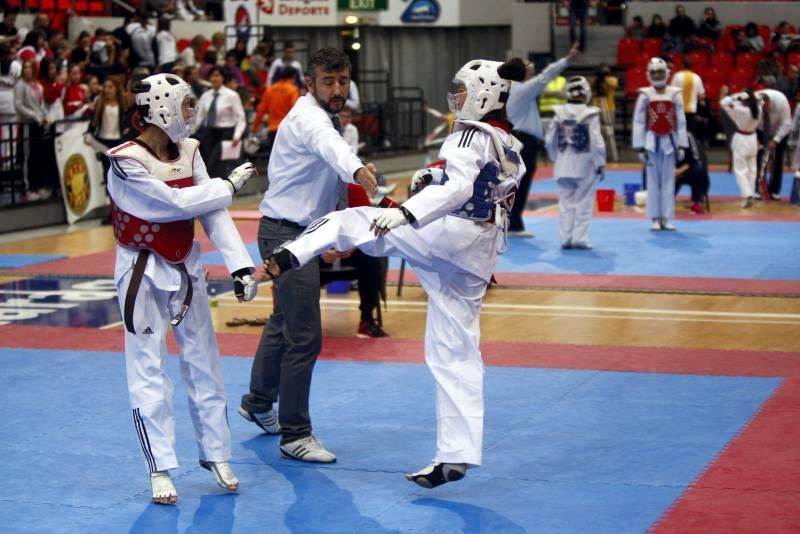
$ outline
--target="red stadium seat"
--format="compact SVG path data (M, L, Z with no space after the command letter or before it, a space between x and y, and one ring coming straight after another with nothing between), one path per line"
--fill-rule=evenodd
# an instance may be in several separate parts
M618 42L617 49L617 64L626 67L633 65L636 57L641 50L641 42L637 40L629 38L623 38Z
M787 56L787 66L792 65L800 65L800 51L793 51L795 52L790 52Z
M710 65L720 70L727 72L731 70L733 66L734 62L734 57L731 53L727 52L716 52L711 58Z
M729 80L730 93L736 93L742 91L747 88L752 86L754 79L754 71L738 68L730 73Z
M716 81L708 82L704 79L704 86L706 93L706 98L710 108L713 110L718 110L719 106L721 87L726 84Z
M190 40L185 38L182 38L177 41L176 46L178 52L180 53L190 45Z
M788 33L793 34L797 33L797 31L796 27L790 24L788 24ZM780 25L778 24L777 23L773 29L774 32L778 32L779 30Z
M719 83L721 86L727 82L729 74L729 70L722 70L715 67L717 66L711 66L706 69L701 77L704 84L709 83Z
M665 55L671 59L672 63L672 71L673 73L683 69L683 57L680 53L676 52L669 52Z
M648 63L653 56L644 52L639 52L636 56L633 66L639 68L646 69Z
M755 69L758 64L762 59L762 55L758 53L754 52L742 52L736 54L735 63L737 69L741 68L750 69Z
M106 14L105 6L104 2L100 1L89 1L89 15L94 16L101 16Z
M711 56L709 52L699 50L695 50L690 52L685 56L690 59L694 66L700 68L704 68L708 65Z
M641 68L633 67L626 70L625 81L625 96L630 97L636 97L639 89L650 84L647 79L646 70Z
M695 38L697 43L705 46L709 48L712 52L717 50L717 40L711 37L705 36Z
M642 52L649 54L651 56L660 56L662 51L663 45L663 40L659 38L647 38L642 41Z

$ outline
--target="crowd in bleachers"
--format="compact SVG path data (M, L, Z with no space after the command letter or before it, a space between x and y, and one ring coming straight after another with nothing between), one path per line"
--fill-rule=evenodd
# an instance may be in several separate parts
M208 39L204 36L177 40L170 31L170 19L162 18L155 24L143 13L128 16L120 27L110 31L99 28L92 34L85 32L68 41L61 29L54 28L48 15L42 12L36 14L30 27L17 27L17 8L7 8L0 24L0 123L27 123L29 138L47 138L51 146L53 129L62 119L83 119L91 121L92 144L100 150L101 145L110 146L135 134L128 124L131 119L126 115L133 102L130 81L157 72L175 73L190 84L198 98L211 87L212 73L219 73L226 88L237 94L245 117L251 118L267 86L291 69L292 80L300 94L304 92L303 68L294 58L294 46L284 42L279 57L274 57L273 44L267 37L248 53L245 41L238 42L233 49L226 48L226 36L220 31ZM39 160L40 169L29 169L26 199L32 201L50 197L58 188L54 157ZM13 139L21 134L10 126L0 126L0 139ZM250 129L266 139L268 132L265 115L264 124L250 125ZM33 175L45 176L43 183L30 182ZM46 147L30 146L25 150L32 151Z

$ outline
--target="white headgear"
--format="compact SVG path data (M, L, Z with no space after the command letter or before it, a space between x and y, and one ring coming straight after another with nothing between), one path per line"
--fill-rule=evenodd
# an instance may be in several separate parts
M194 114L188 123L184 120L182 106L185 97L194 96L191 87L179 77L172 74L156 74L143 79L138 87L134 88L136 95L136 103L145 122L155 125L164 131L175 144L188 137L192 130L195 119Z
M471 120L479 120L491 111L503 109L511 85L510 81L501 78L498 73L498 68L503 63L494 61L482 60L472 60L465 64L455 75L453 79L453 84L463 84L466 88L466 97L460 109L456 107L455 97L452 93L448 94L448 102L450 111L455 112L456 119Z
M569 101L582 101L587 104L590 102L592 94L589 82L583 76L575 76L569 78L566 84L566 93Z
M651 58L647 66L647 79L655 88L662 88L666 86L669 78L669 69L667 64L662 58ZM658 80L653 78L654 73L658 72L663 71L663 79L660 75Z

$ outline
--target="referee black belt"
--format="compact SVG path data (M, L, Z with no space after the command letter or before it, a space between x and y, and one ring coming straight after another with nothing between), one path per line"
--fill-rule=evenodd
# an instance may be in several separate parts
M277 219L266 216L262 216L264 220L276 224L289 228L295 229L303 232L306 228L306 226L303 226L295 222L284 219Z
M124 323L127 331L135 335L136 333L134 325L134 310L136 298L143 278L147 262L151 252L148 250L141 250L138 255L135 264L129 283L125 299L124 310ZM192 282L184 263L180 263L175 266L181 271L182 277L186 279L187 283L187 288L186 293L181 310L170 322L173 327L177 326L183 319L187 313L192 300L193 292Z

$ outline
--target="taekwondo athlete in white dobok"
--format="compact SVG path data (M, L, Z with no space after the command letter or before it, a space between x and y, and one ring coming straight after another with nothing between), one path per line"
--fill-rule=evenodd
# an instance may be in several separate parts
M553 163L559 191L560 227L561 248L592 249L589 237L594 200L594 190L596 182L603 179L606 165L606 149L601 130L599 108L587 105L591 100L591 87L585 78L578 76L568 79L566 86L568 104L554 107L555 115L548 128L545 139L548 154Z
M670 220L674 215L674 198L675 170L677 162L683 159L683 152L688 146L687 130L680 88L667 86L669 72L666 62L659 58L651 58L647 68L647 77L652 86L641 89L636 105L633 120L633 137L632 146L639 154L640 160L646 165L647 185L647 215L652 221L651 230L676 230Z
M524 75L524 64L519 58L506 63L482 60L472 60L457 72L453 81L457 90L447 96L456 117L453 133L447 137L438 156L446 161L444 169L419 171L413 176L412 190L417 193L397 208L353 208L331 213L311 223L301 235L265 259L265 272L273 278L286 271L306 264L331 247L341 252L356 246L371 256L397 256L405 259L413 266L428 297L424 358L436 381L437 449L432 464L406 477L427 489L463 478L468 467L478 467L482 461L483 425L483 365L479 348L479 318L482 301L499 253L506 243L507 217L519 182L525 171L520 155L521 143L511 135L504 110L511 79L520 80Z
M135 426L150 474L153 501L162 504L174 504L178 497L168 471L178 466L175 449L175 419L173 411L173 385L165 370L167 330L171 323L180 349L180 369L189 396L189 409L195 429L201 466L212 472L218 484L229 491L238 491L238 481L228 463L231 456L230 434L226 414L226 400L217 343L209 309L200 246L194 239L194 217L198 217L208 237L220 252L233 279L234 292L241 302L254 299L257 289L252 261L227 210L233 196L255 172L250 163L238 167L226 179L210 179L195 139L187 139L196 115L196 100L189 85L173 74L159 74L146 78L134 88L137 106L146 126L138 137L107 152L111 165L108 175L116 249L115 281L125 325L125 348L128 388Z
M761 106L758 98L750 88L746 91L722 98L720 104L721 108L735 124L736 130L732 138L730 147L733 157L733 169L740 192L742 208L752 208L757 176L757 164L758 142L756 131L761 119Z

